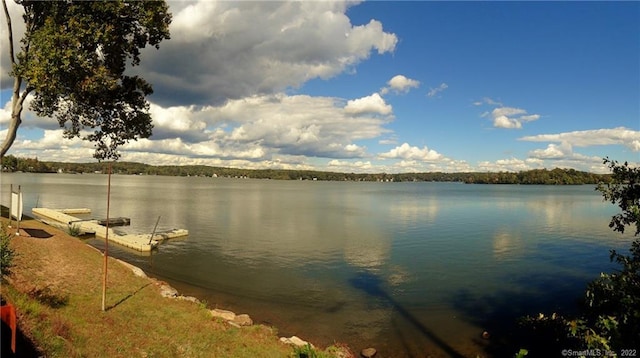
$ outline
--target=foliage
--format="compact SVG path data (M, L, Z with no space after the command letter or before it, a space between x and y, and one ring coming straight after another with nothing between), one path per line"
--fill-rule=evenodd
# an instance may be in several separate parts
M640 238L636 238L631 244L629 256L611 250L610 260L622 267L611 273L601 273L600 277L589 283L586 290L583 307L579 316L571 319L554 315L550 318L541 314L537 317L526 317L524 321L527 327L536 331L547 339L547 346L556 342L564 348L574 347L578 349L594 349L602 351L617 352L631 348L640 349ZM609 183L601 183L595 188L602 193L604 200L620 206L621 212L613 216L608 226L615 231L624 233L627 226L635 226L635 237L640 233L640 168L633 168L626 162L622 164L605 157L604 162L612 172Z
M622 212L613 216L609 226L615 231L624 233L626 225L635 225L636 230L634 236L640 234L640 168L630 168L628 163L620 164L616 161L605 158L604 162L610 169L612 173L610 182L606 183L600 183L596 189L602 193L604 199L619 206Z
M35 95L30 108L40 116L55 117L64 131L67 138L80 137L83 130L94 130L82 138L95 143L96 149L94 156L99 159L118 159L117 147L131 140L150 137L152 125L146 96L152 93L152 86L142 78L124 74L128 64L135 66L140 63L140 51L148 45L158 48L161 41L169 38L169 26L171 19L167 4L161 1L20 1L26 13L23 17L26 27L20 50L14 57L11 24L11 20L3 0L9 30L10 52L13 67L11 74L14 78L11 123L0 156L4 156L15 138L15 133L21 121L20 117L23 103L29 93Z
M5 276L11 273L11 269L13 266L13 260L16 254L14 250L10 247L11 235L7 231L6 225L3 224L0 228L0 266L1 276Z
M71 236L76 237L80 236L81 232L80 226L76 224L70 224L67 229L67 233Z
M577 330L576 334L582 334L588 347L608 349L612 347L621 349L640 346L640 238L636 238L629 249L630 255L624 255L611 249L610 260L618 264L621 268L612 273L602 273L600 277L589 284L586 293L586 314L584 320L585 329ZM640 232L640 168L630 168L627 162L621 164L605 157L604 163L608 165L612 172L612 183L598 185L597 190L603 194L604 199L618 205L622 212L613 216L609 225L614 231L624 233L626 226L636 226L634 236L638 236Z
M113 166L113 172L119 174L152 175L183 176L195 176L268 179L281 180L362 181L415 182L419 181L438 182L455 182L497 184L534 184L553 185L592 184L609 181L609 175L596 174L577 171L570 169L534 170L515 173L444 173L440 172L391 174L379 173L359 174L304 170L285 170L271 169L255 170L234 168L214 167L201 165L181 166L154 166L141 163L129 162L115 162ZM32 159L25 159L8 156L3 159L3 167L10 171L15 170L30 172L93 173L95 172L106 173L104 164L98 163L78 163L44 162Z
M581 345L580 339L571 334L567 334L567 328L570 320L559 314L555 313L547 315L541 313L535 316L525 316L520 319L520 335L518 344L530 349L521 349L516 356L523 350L527 351L527 354L531 353L534 356L555 356L564 349L577 347Z
M322 354L315 350L310 344L307 344L303 346L298 346L294 347L294 357L297 358L321 358L326 356Z

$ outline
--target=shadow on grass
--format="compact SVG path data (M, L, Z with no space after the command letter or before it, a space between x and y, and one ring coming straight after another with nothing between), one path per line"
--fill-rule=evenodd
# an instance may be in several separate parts
M2 322L0 332L1 341L0 348L1 350L0 357L41 357L43 356L37 349L35 345L22 331L19 326L17 327L16 338L16 349L15 354L11 349L11 328L4 322Z
M138 293L142 291L145 288L152 284L151 283L147 283L139 288L134 292L129 294L118 301L112 305L106 308L105 310L108 311L115 308L129 299L133 297Z
M384 303L388 304L404 318L414 326L419 332L445 352L449 357L460 358L464 356L457 351L443 340L437 336L434 332L425 326L412 314L396 301L382 288L383 280L376 275L366 272L360 272L353 278L348 281L354 287L363 291L370 296L383 300Z
M34 238L45 239L53 237L53 235L44 230L40 229L21 228L21 230L27 233L30 237Z
M52 308L56 309L64 307L68 304L69 297L55 294L48 286L43 288L35 288L28 291L27 294L28 296L42 304Z

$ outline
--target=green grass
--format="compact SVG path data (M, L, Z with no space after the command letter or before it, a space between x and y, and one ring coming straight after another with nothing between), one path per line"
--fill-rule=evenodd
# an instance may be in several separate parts
M12 240L12 245L19 254L10 283L1 286L1 296L17 307L19 326L47 357L90 357L94 356L129 357L296 357L294 349L279 342L276 329L260 325L238 328L212 318L206 305L161 297L157 283L151 279L137 277L128 269L114 260L109 260L106 312L101 311L102 273L103 258L100 253L67 234L49 227L42 227L49 232L57 231L55 237L45 240L20 237ZM331 353L320 351L319 357L332 357Z
M76 237L80 236L81 232L80 226L76 224L70 224L67 229L67 233L71 236Z

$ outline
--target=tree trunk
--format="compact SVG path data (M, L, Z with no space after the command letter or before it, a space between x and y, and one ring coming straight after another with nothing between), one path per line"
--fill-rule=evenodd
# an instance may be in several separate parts
M16 138L18 128L22 121L21 116L25 99L30 90L26 88L22 95L20 94L21 78L17 76L14 80L14 85L12 97L11 113L11 117L5 138L0 149L0 158L4 157L7 152L14 142Z
M18 74L14 79L14 83L12 97L11 118L6 136L0 148L0 158L3 158L8 150L12 145L16 138L17 130L21 123L21 116L25 99L30 90L27 88L24 93L20 94L20 88L22 84L22 79ZM15 62L13 38L11 20L8 9L6 4L6 0L2 0L2 4L6 19L8 28L8 34L10 57L12 66L15 66Z

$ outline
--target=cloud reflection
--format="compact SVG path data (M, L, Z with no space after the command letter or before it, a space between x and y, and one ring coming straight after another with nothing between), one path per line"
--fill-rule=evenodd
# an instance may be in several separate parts
M506 228L500 228L494 235L492 240L493 252L494 258L499 261L506 260L512 260L520 256L525 252L523 240L520 233Z

